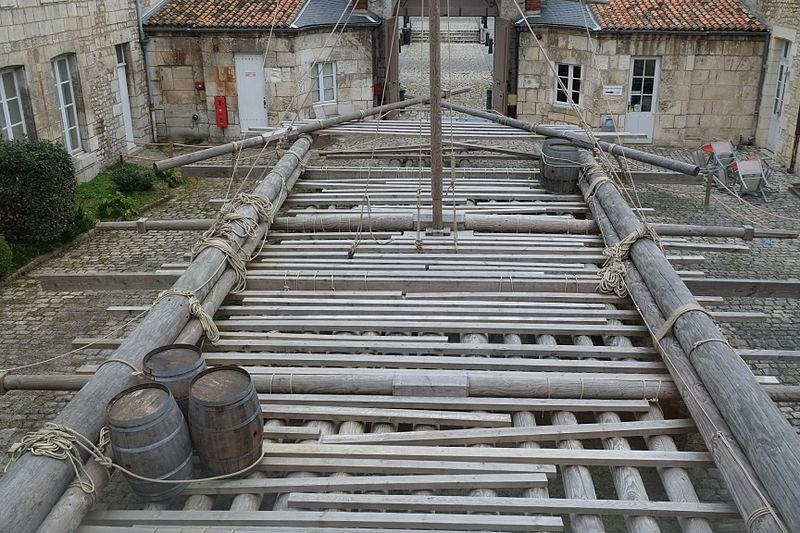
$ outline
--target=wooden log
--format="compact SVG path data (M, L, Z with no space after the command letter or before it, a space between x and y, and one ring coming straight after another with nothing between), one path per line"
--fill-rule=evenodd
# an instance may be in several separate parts
M764 499L765 491L751 465L688 358L671 332L658 343L658 348L669 368L681 391L681 395L718 467L742 517L748 517L753 512L766 506L772 507L772 502ZM666 321L637 268L627 260L625 275L626 285L639 310L649 327L654 330L660 327ZM609 246L619 241L619 237L602 207L594 203L592 208ZM767 514L754 522L752 530L757 533L763 532L776 533L786 531L786 527L778 522L773 516ZM580 183L583 191L588 187L585 183ZM664 450L672 449L666 446Z
M362 120L367 117L381 114L413 105L430 101L430 97L420 97L415 99L388 104L306 124L293 128L283 128L254 137L205 149L155 162L153 166L156 171L161 171L197 162L249 148L272 144L285 139L294 141L303 135L336 125L355 120ZM470 90L468 88L450 90L448 94L461 94Z
M0 530L24 533L35 531L73 478L74 470L68 463L27 453L13 464L0 481ZM105 365L75 396L53 421L71 428L92 441L96 440L105 418L95 407L106 403L121 390L134 384L135 380L128 368L121 365ZM126 360L138 368L144 355L156 347L172 343L189 321L187 298L171 296L157 303L115 353L114 357ZM175 287L192 290L202 302L224 271L225 255L217 248L207 248L200 253L189 269L176 282ZM302 136L291 148L292 155L285 155L255 189L255 193L275 201L280 197L285 184L289 189L299 174L299 164L311 148L311 139ZM247 253L251 253L267 231L267 223L263 222L254 240L238 239L235 245L242 246ZM239 211L258 221L258 215L252 207L244 206Z
M596 147L614 155L646 163L691 176L697 176L701 169L696 165L674 160L654 154L595 139L589 139L584 132L571 131L548 126L536 125L516 119L512 119L500 113L491 113L443 101L442 107L485 119L521 130L534 132L551 137L563 138L582 148L591 149Z
M723 417L730 427L761 481L791 530L800 530L800 441L795 431L754 378L750 369L729 345L724 343L724 337L715 324L705 313L690 310L678 318L672 330ZM654 242L648 239L640 239L631 248L631 260L638 270L648 274L643 280L661 313L668 317L685 305L692 304L697 305L697 301L669 264ZM640 223L621 196L617 188L605 183L596 188L595 196L618 235L629 235L640 227ZM588 153L582 152L580 157L587 169L586 180L590 184L604 174ZM694 344L707 339L722 339L723 342L708 342L698 345Z

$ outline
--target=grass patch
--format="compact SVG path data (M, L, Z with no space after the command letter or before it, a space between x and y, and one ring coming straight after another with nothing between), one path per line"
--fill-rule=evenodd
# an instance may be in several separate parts
M112 179L110 174L103 172L90 181L78 185L76 193L76 202L78 206L83 208L87 213L96 213L98 207L105 199L114 195L119 190ZM150 204L168 194L170 188L163 181L159 180L154 183L152 189L145 191L135 191L125 195L135 200L138 206L144 206ZM110 220L104 218L101 220Z

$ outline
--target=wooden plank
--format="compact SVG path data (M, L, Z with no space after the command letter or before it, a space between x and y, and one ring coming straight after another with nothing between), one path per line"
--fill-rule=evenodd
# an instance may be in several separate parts
M259 464L257 469L270 473L279 472L345 473L352 474L418 474L439 475L504 473L508 474L521 473L543 473L553 479L556 474L555 465L526 463L505 463L490 461L470 461L386 459L373 459L338 457L331 458L301 457L284 457L267 455Z
M529 442L550 442L569 439L593 439L613 437L624 437L647 436L691 433L696 429L691 419L677 419L650 423L634 422L626 422L615 424L589 424L481 429L400 432L377 434L347 435L327 435L320 439L320 444L381 444L454 445L491 444Z
M650 347L631 347L597 346L589 347L568 345L546 346L530 344L515 345L495 344L478 345L466 343L451 343L438 341L424 342L426 337L417 337L418 340L399 341L394 338L385 342L352 338L339 340L336 335L329 335L325 338L309 339L283 337L271 338L269 334L240 332L236 337L229 331L230 337L221 339L216 345L207 345L203 348L208 352L218 352L230 350L257 352L277 350L296 352L359 352L370 353L383 352L389 354L477 355L540 357L584 357L653 359L656 352ZM76 339L80 342L93 340L88 338Z
M564 324L553 321L546 323L523 322L517 323L473 322L400 321L384 320L353 320L341 319L317 320L310 319L278 320L267 319L253 320L217 320L217 326L221 332L245 330L251 332L260 332L276 330L289 331L384 331L421 332L498 333L568 335L592 335L649 336L649 332L644 326L634 325L603 325L575 323Z
M572 400L528 398L439 398L404 396L344 395L304 394L259 394L259 400L266 403L272 402L286 404L345 406L368 406L372 407L422 409L494 411L506 412L525 411L552 411L567 410L573 412L617 411L622 412L648 412L650 405L647 400L604 400L590 399Z
M791 362L800 361L800 351L796 350L777 350L743 349L737 349L737 353L745 360L753 360L774 361Z
M267 403L262 406L265 418L273 418L291 420L325 420L344 421L348 420L371 421L389 421L397 423L428 424L437 424L448 426L499 427L511 425L510 414L445 411L432 411L412 409L393 409L358 407L317 406L290 405Z
M318 458L385 459L406 459L440 461L443 456L451 461L464 460L468 461L478 459L499 462L511 462L528 461L559 465L609 466L654 467L704 467L713 465L710 455L705 452L670 452L599 450L492 448L361 445L289 444L278 444L264 443L265 454L289 457Z
M800 280L796 279L772 280L764 279L706 278L701 280L684 280L686 285L693 294L709 294L728 297L786 298L795 299L800 298Z
M366 491L392 491L421 489L438 490L472 488L521 488L546 486L549 478L543 473L519 474L482 474L416 475L332 477L298 477L224 480L190 483L182 494L186 495L201 494L211 495L228 494L259 494L293 492Z
M560 531L563 527L562 519L556 517L477 515L458 514L376 513L272 511L231 512L218 511L96 511L88 515L83 523L93 525L122 526L131 524L161 526L195 526L224 525L229 527L240 526L271 526L346 527L351 526L393 528L419 527L434 530L446 530L454 528L476 531L500 530L505 531Z
M735 507L725 503L704 503L622 500L586 500L553 498L481 497L358 494L314 494L292 493L289 497L290 504L299 509L332 509L449 512L498 513L567 514L589 514L627 516L647 516L663 518L696 518L727 519L740 517Z
M606 372L610 369L608 361L533 359L516 359L483 357L419 356L376 355L372 354L330 354L318 355L297 353L281 354L259 354L222 352L217 354L207 353L205 357L207 365L221 365L230 364L247 366L256 365L288 367L292 366L311 367L350 367L454 369L461 369L518 371L591 372ZM666 368L663 363L644 361L615 361L614 366L615 373L666 373Z

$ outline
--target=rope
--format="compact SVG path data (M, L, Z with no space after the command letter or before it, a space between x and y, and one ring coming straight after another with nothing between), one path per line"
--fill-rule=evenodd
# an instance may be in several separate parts
M615 244L606 248L602 253L607 257L599 273L601 279L597 291L604 294L614 294L622 298L628 296L628 291L624 281L625 268L624 263L628 256L632 245L642 238L650 238L664 251L659 237L651 225L645 223Z
M654 338L658 341L662 340L671 330L679 319L685 314L694 311L701 312L711 317L710 313L700 305L696 303L689 303L676 308L666 320L659 330L654 333Z
M105 365L111 363L118 363L128 367L133 371L131 375L134 376L141 376L145 374L139 369L131 363L121 359L111 358L105 360L99 364L95 370L95 374Z
M211 343L216 345L220 338L220 333L211 315L205 311L201 303L194 292L185 289L173 288L161 292L156 299L154 303L158 303L162 299L172 296L181 296L187 298L188 302L188 309L190 316L198 320L204 333Z
M10 450L11 458L4 468L4 472L23 455L29 452L36 456L42 456L69 462L75 473L77 487L87 494L95 494L97 489L94 481L88 473L81 457L81 451L85 451L99 464L109 470L113 468L122 472L128 476L147 482L163 484L187 484L220 480L238 476L248 472L262 461L265 455L263 448L258 458L251 464L235 472L211 477L192 479L164 479L152 478L135 473L122 466L115 463L104 452L110 442L110 429L106 427L101 428L97 446L83 435L75 430L63 425L47 422L42 429L27 433L20 442L14 444Z
M606 183L610 183L615 186L614 181L610 178L606 176L600 176L591 182L585 194L587 204L592 201L598 189L602 184Z
M748 533L751 533L756 522L761 518L776 513L772 507L761 507L751 512L746 521L746 525Z

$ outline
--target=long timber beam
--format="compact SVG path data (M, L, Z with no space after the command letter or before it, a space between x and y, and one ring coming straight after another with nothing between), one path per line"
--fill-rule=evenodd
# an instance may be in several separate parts
M162 171L219 156L250 148L268 145L285 139L293 141L304 135L342 123L355 120L362 120L369 116L381 115L388 112L418 104L430 102L431 98L426 96L362 110L353 113L300 125L296 128L283 128L257 136L170 158L153 163L155 171ZM459 88L447 92L446 95L455 95L469 92L470 88Z
M27 453L14 463L0 481L0 531L34 532L74 478L74 469L66 462ZM96 407L105 404L120 391L136 383L128 366L118 365L104 365L98 372L75 396L53 422L69 427L95 442L104 421L103 412ZM125 360L139 368L144 355L155 348L174 342L189 321L188 302L185 297L171 296L157 302L136 328L115 352L114 358ZM310 137L304 135L296 141L290 150L256 188L253 193L268 198L278 209L301 172L301 162L306 159L312 144ZM211 246L201 252L173 286L194 292L198 300L202 301L225 271L226 255L220 250ZM255 238L235 238L232 244L251 254L263 239L268 229L268 221L260 221ZM259 221L257 211L247 203L239 209L240 214ZM232 281L225 292L229 292L233 287Z

